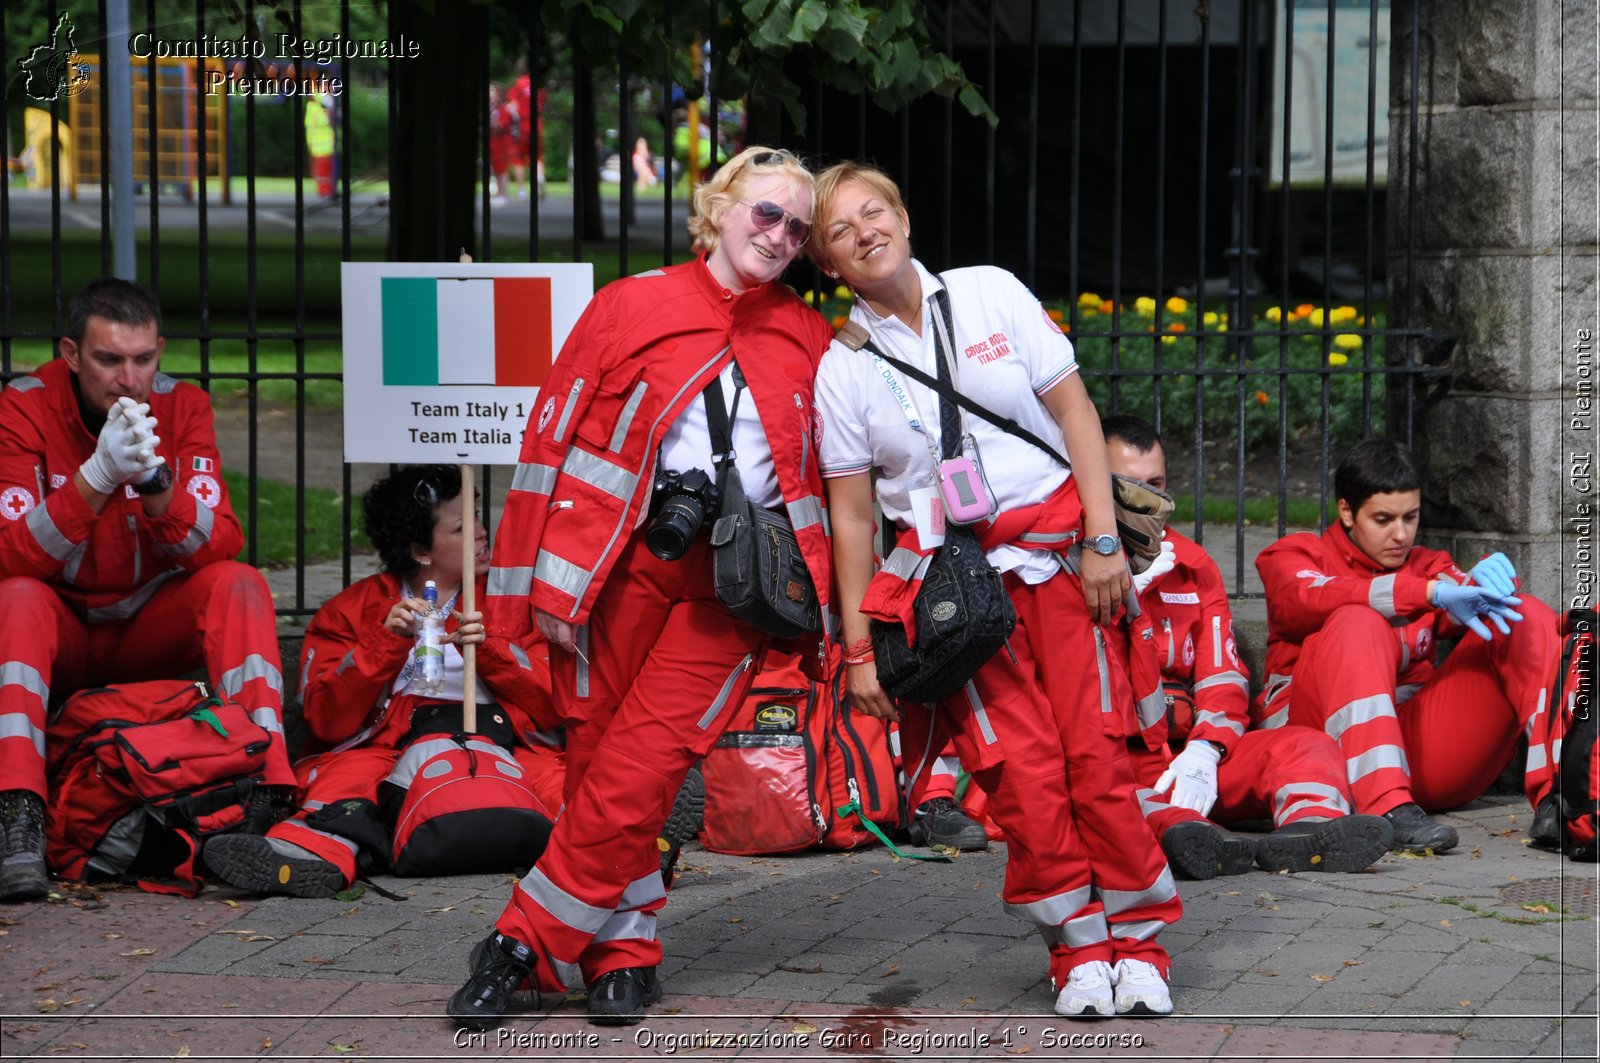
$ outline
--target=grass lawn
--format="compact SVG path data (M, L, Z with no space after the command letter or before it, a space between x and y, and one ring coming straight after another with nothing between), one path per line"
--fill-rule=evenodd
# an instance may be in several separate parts
M1290 526L1321 528L1328 522L1318 516L1318 503L1317 498L1289 497L1286 503L1286 523ZM1204 502L1204 524L1235 524L1238 510L1235 496L1231 492L1225 496L1207 495ZM1244 524L1268 527L1275 526L1278 518L1277 498L1246 497L1244 505ZM1174 495L1175 510L1171 519L1174 524L1191 523L1195 520L1195 504L1194 495Z
M291 567L296 563L297 496L294 486L266 480L256 482L258 504L257 549L256 566L263 568ZM342 498L337 492L309 487L304 491L305 563L340 558L344 549ZM223 476L227 483L234 511L244 527L247 545L250 537L248 494L248 478L241 473L224 469ZM350 543L353 550L367 549L370 545L360 529L359 512L354 515ZM248 545L239 557L241 561L249 561Z

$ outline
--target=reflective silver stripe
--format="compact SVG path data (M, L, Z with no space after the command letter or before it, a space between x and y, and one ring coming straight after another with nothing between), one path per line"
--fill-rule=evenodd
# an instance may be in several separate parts
M126 597L106 606L89 609L86 618L91 622L101 622L125 619L134 616L165 582L180 574L182 570L174 569L157 576Z
M409 789L414 781L416 772L428 761L443 753L463 747L448 737L439 737L416 742L406 748L385 780L394 785ZM516 765L514 757L502 747L486 740L470 739L464 744L466 749Z
M41 758L45 755L45 731L36 725L28 715L18 712L0 714L0 740L15 738L25 738L30 740Z
M1142 815L1147 818L1170 807L1167 801L1154 790L1147 788L1140 788L1136 792Z
M921 567L932 555L922 555L903 547L895 547L882 564L881 571L906 581L912 580Z
M1141 729L1153 726L1161 721L1165 716L1167 709L1166 701L1164 693L1160 688L1136 702L1136 712Z
M1351 810L1343 795L1337 788L1318 783L1302 782L1281 787L1274 795L1274 820L1281 824L1288 815L1305 807L1324 807L1336 810L1347 815Z
M665 275L664 270L658 268L644 271L633 275L636 278L645 278L661 276Z
M1261 730L1268 730L1280 728L1288 724L1289 708L1286 704L1284 707L1268 716L1260 722L1256 729Z
M665 898L666 894L662 878L658 872L637 879L627 885L617 907L618 912L639 908Z
M335 675L338 676L343 674L354 662L356 655L356 650L352 649L344 656L336 668Z
M699 730L708 730L728 701L734 688L740 678L749 668L753 660L753 654L747 653L729 675L711 704L707 712L698 723Z
M316 648L312 647L306 651L306 655L301 666L299 689L299 698L303 702L309 684ZM350 655L353 656L353 650Z
M1113 710L1110 687L1110 678L1108 670L1104 637L1097 625L1094 629L1096 661L1099 679L1099 689L1102 714L1110 714Z
M1409 666L1411 659L1411 649L1409 643L1402 632L1400 641L1401 643L1401 658L1398 671L1403 674Z
M1290 675L1272 674L1268 678L1264 695L1264 703L1271 703L1282 693L1287 691L1292 679Z
M1551 750L1551 755L1552 759L1555 763L1559 764L1561 760L1561 756L1563 739L1557 739L1552 743Z
M544 495L549 495L553 490L559 471L553 466L536 463L518 463L509 490Z
M1150 886L1138 891L1123 891L1100 888L1099 892L1105 912L1109 916L1143 907L1170 902L1178 895L1170 867L1163 867L1162 871Z
M250 718L260 727L269 733L284 737L284 731L282 723L277 712L270 707L260 707L250 711Z
M163 372L157 372L152 382L151 391L157 394L168 394L174 391L177 385L177 380Z
M1347 760L1347 778L1352 785L1366 776L1382 770L1391 769L1398 769L1409 776L1409 766L1403 748L1393 745L1385 745L1376 747L1358 756Z
M1541 687L1537 701L1535 712L1531 715L1525 728L1525 734L1531 743L1539 716L1545 712L1547 699L1549 691Z
M47 553L58 561L66 562L72 555L75 545L62 534L50 514L48 504L41 503L29 512L25 518L25 523L37 544Z
M328 840L339 844L350 851L352 857L359 856L360 846L350 839L309 826L302 818L285 821L284 825L311 833ZM275 837L268 840L276 840L295 844L291 838Z
M1195 692L1215 686L1230 685L1235 686L1247 693L1249 689L1249 683L1247 678L1237 671L1230 670L1212 675L1196 683L1193 688Z
M127 871L141 848L147 819L145 811L142 805L122 817L102 838L85 866L103 873L118 877Z
M818 497L809 495L786 504L787 513L796 532L813 525L826 523L826 514Z
M1113 939L1129 939L1143 941L1152 939L1168 926L1168 922L1161 920L1145 920L1127 923L1111 923L1109 929L1109 936Z
M519 885L532 899L551 915L565 925L587 936L595 934L613 914L611 910L590 905L573 896L551 882L537 865L524 876Z
M1050 533L1042 532L1027 532L1018 537L1017 542L1043 548L1056 549L1064 548L1077 540L1077 532Z
M1526 759L1525 774L1530 774L1543 769L1549 764L1544 746L1537 744L1533 744L1528 746Z
M991 746L997 744L997 737L984 705L973 682L969 680L965 685L964 689L969 701L970 706L975 718L978 723L986 744Z
M165 555L185 557L190 556L210 540L214 523L213 511L205 505L197 505L194 524L183 540L174 544L157 544L157 551Z
M1394 586L1398 574L1391 573L1373 579L1369 587L1368 600L1369 606L1388 619L1396 616L1394 602Z
M13 380L7 385L7 389L19 392L26 392L45 386L44 381L36 376L25 376Z
M1386 694L1378 694L1349 702L1329 716L1324 726L1326 733L1337 742L1349 728L1384 717L1393 719L1395 715L1391 697Z
M86 553L88 543L86 541L76 545L64 566L62 576L64 581L70 584L74 584Z
M1176 657L1176 645L1170 618L1164 618L1162 622L1168 646L1166 669L1171 670L1174 665Z
M590 665L589 661L590 627L586 624L578 626L575 632L575 644L578 652L574 654L576 673L575 684L576 696L586 698L590 696Z
M1241 723L1228 717L1226 714L1209 710L1200 710L1195 713L1194 721L1197 725L1202 723L1220 729L1229 731L1240 737L1244 734L1245 728Z
M624 502L631 500L638 479L626 470L602 458L573 447L568 451L562 463L561 471Z
M281 671L259 654L249 654L239 666L223 672L219 681L220 690L230 698L236 698L245 683L258 679L265 679L270 687L281 697L283 692L283 681Z
M629 429L648 387L646 382L640 381L635 386L620 415L609 444L609 449L613 452L619 452L626 440Z
M542 548L538 554L533 574L535 579L551 587L576 599L581 593L588 580L589 572L581 567Z
M1397 686L1394 700L1396 705L1403 705L1413 698L1422 688L1422 684L1417 684L1402 684Z
M535 571L534 567L491 566L487 577L486 594L494 596L528 596L531 592Z
M656 916L652 913L618 911L591 939L596 942L623 940L637 940L652 941L656 940Z
M1083 947L1105 942L1110 937L1104 913L1094 912L1068 921L1058 926L1041 926L1037 929L1048 947L1059 944L1071 947Z
M49 699L48 685L38 670L22 661L7 661L0 665L0 687L11 686L20 686L40 699L41 705L47 704Z
M580 396L585 385L585 379L577 378L573 384L557 424L553 438L555 442L559 443L563 440L577 401Z
M1222 667L1223 642L1220 630L1220 616L1212 616L1213 655L1213 667L1218 668Z
M1092 889L1088 886L1083 886L1031 902L1012 902L1005 905L1007 912L1042 926L1058 926L1075 917L1092 900Z
M514 642L509 642L508 648L511 655L520 667L525 670L531 670L531 662L525 650L518 644Z

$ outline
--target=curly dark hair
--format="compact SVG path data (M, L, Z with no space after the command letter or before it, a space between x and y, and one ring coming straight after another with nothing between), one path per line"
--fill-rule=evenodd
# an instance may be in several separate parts
M431 547L437 507L457 497L461 491L460 467L449 465L415 465L401 467L377 482L368 490L363 501L363 529L379 554L385 571L409 580L421 570L412 553L413 546Z

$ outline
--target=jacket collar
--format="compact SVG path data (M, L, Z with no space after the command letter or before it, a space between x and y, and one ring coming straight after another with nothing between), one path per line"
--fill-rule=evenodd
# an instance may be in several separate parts
M1377 575L1404 569L1405 564L1394 570L1384 568L1367 555L1353 542L1341 521L1335 519L1323 533L1323 540L1332 546L1341 560L1350 567Z

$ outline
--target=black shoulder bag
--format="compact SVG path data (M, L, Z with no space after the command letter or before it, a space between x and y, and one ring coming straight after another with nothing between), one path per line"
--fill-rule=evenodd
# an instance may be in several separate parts
M904 625L873 619L870 626L878 680L883 689L894 697L915 702L938 702L953 696L1005 645L1015 626L1015 612L998 570L988 562L980 542L969 527L946 523L944 542L927 562L914 605L916 645L909 646ZM935 326L934 334L939 376L941 456L944 460L957 456L959 448L959 413L953 402L945 335L953 336L952 316L947 294L942 290L935 296L943 316L944 334Z
M744 492L731 437L731 417L735 416L746 381L735 361L733 371L736 386L732 416L724 404L720 381L714 378L704 393L708 426L718 472L719 515L711 530L714 583L718 598L735 617L765 633L784 639L822 631L820 602L790 519L782 512L752 505Z

